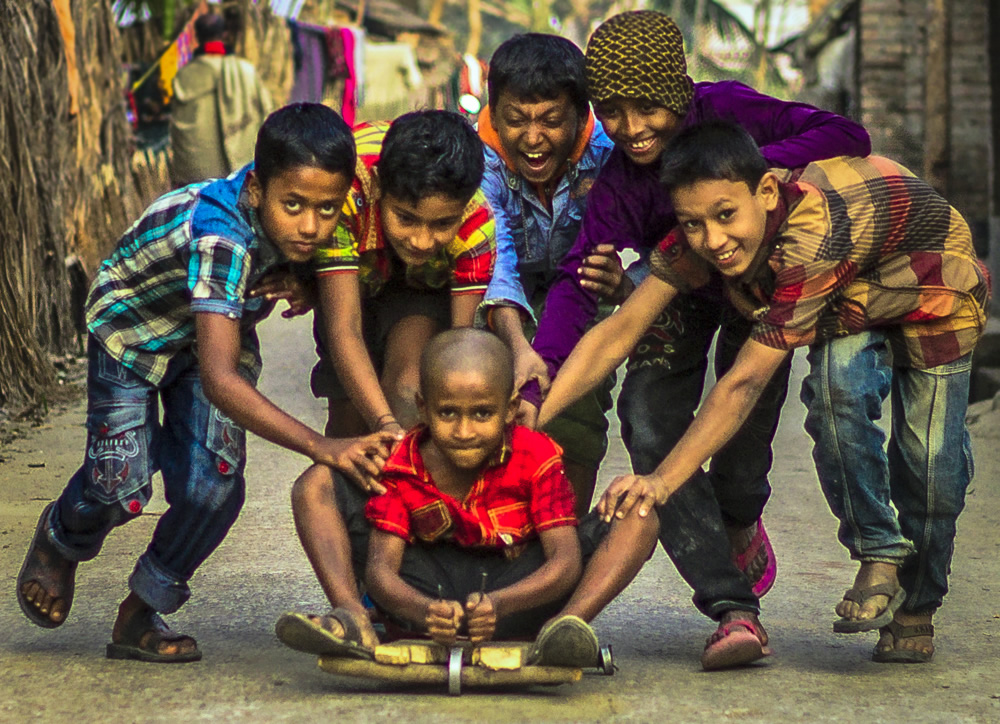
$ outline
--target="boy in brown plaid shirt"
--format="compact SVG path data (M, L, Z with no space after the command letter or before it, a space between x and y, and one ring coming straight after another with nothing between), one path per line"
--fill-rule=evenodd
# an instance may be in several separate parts
M985 326L989 296L989 278L975 255L967 223L930 186L887 158L839 158L811 163L799 172L770 171L747 132L730 124L712 123L683 130L667 150L661 178L675 205L680 226L663 241L651 259L653 274L616 313L583 339L556 380L538 418L541 425L623 360L641 333L676 293L703 286L721 272L727 298L756 324L733 367L718 381L686 434L650 476L622 476L611 484L598 506L606 516L626 514L637 503L641 514L664 502L739 429L771 375L795 347L808 347L811 370L801 389L818 475L831 509L840 521L839 539L861 565L855 581L836 608L835 632L881 631L872 659L883 662L926 662L934 655L932 617L945 596L957 519L974 468L966 423L971 353ZM886 397L892 398L892 426L887 452L883 451L884 434L876 424ZM706 647L706 657L728 646L719 631Z

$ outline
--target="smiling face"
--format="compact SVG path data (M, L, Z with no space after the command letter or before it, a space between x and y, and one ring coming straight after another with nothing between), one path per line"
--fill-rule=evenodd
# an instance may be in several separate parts
M443 461L454 470L460 472L477 471L501 447L506 426L513 421L516 410L516 398L510 395L505 385L485 370L460 369L445 372L435 384L431 385L426 399L418 395L417 402L423 421L428 425L431 442Z
M381 201L381 221L384 238L403 262L409 266L419 266L425 264L441 249L454 239L461 225L464 211L467 202L441 194L434 194L422 198L415 203L390 195L384 196Z
M773 173L766 173L753 193L746 183L726 180L705 180L673 189L671 195L678 220L692 249L728 277L737 277L746 271L763 243L768 212L776 208L778 197L777 179Z
M636 164L647 165L658 161L671 137L680 129L683 118L665 107L647 100L618 97L614 97L595 105L595 112L609 137Z
M332 237L352 181L352 176L310 166L296 166L277 173L263 186L255 173L250 176L248 186L250 205L255 208L263 231L285 258L293 262L304 262L310 260L317 247Z
M515 167L517 173L533 184L546 184L555 179L563 170L585 119L581 119L572 104L568 93L561 93L557 98L550 100L519 98L506 91L501 91L493 112L492 120L505 153Z

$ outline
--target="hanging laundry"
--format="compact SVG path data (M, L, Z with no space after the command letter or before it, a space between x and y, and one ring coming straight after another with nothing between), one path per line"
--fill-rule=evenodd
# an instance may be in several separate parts
M365 48L365 58L366 90L364 102L359 105L356 121L390 119L409 111L423 104L425 97L423 80L412 47L405 43L366 43Z
M289 21L296 34L298 47L301 51L301 63L296 65L294 80L289 99L290 102L322 102L324 97L324 84L326 77L326 59L327 55L325 35L325 29L318 26Z

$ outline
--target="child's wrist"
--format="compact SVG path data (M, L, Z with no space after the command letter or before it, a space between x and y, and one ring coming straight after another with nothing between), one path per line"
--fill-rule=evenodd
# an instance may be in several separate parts
M373 426L375 432L380 431L391 425L399 425L393 413L389 412L378 417Z

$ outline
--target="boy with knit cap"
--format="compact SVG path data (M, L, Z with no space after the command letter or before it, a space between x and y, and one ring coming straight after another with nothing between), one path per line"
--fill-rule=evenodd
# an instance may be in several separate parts
M842 155L867 155L871 149L867 133L857 123L807 105L770 98L734 81L692 83L686 72L682 34L669 16L653 11L626 12L609 19L593 33L585 53L588 88L596 113L616 146L589 194L578 240L562 262L561 275L550 291L534 344L553 377L596 313L595 288L584 262L601 243L636 250L644 260L676 222L671 202L658 183L657 172L667 142L679 129L710 119L728 119L748 130L772 167L795 168L820 159ZM721 624L707 644L703 664L710 669L734 663L726 652L744 630L753 629L766 644L766 636L757 619L759 600L775 580L774 557L759 517L769 496L770 445L787 385L787 360L739 432L713 459L709 473L697 469L691 479L661 510L661 542L694 593L695 606ZM674 300L643 335L630 356L618 406L622 435L636 474L650 473L686 431L700 400L712 337L720 330L714 363L719 377L731 366L751 326L721 301L718 286L710 286ZM523 397L538 404L537 390L524 389ZM631 292L631 281L623 277L621 298Z

